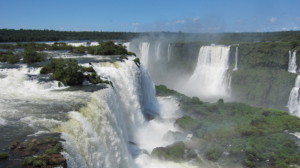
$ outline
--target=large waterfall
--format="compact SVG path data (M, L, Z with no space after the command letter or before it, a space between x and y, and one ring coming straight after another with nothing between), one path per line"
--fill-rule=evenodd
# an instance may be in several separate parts
M146 42L143 42L139 44L140 56L140 57L142 64L146 67L148 67L149 55L149 51L150 43Z
M290 114L300 117L300 101L299 97L300 81L300 76L298 75L295 82L295 86L292 89L290 93L290 94L287 107L288 107ZM289 51L289 61L288 72L293 73L297 73L296 56L296 51L293 52Z
M170 43L168 46L167 58L168 62L171 60L172 49L172 45Z
M62 133L62 137L66 140L63 145L66 150L64 154L68 160L69 167L84 167L95 168L99 167L108 168L116 167L125 168L140 168L147 167L152 168L162 166L168 168L191 167L186 163L182 164L170 162L165 162L157 160L148 155L156 147L168 145L176 141L173 137L165 137L169 131L179 131L174 125L175 120L181 115L175 99L169 98L160 98L158 102L155 96L154 86L143 66L138 67L132 60L125 60L124 62L104 63L91 63L97 74L112 81L112 85L105 89L93 93L89 102L86 106L77 111L68 112L69 120L58 127L55 130ZM149 115L154 117L160 115L149 122L146 119Z
M300 117L300 102L299 97L300 81L300 76L298 75L296 79L294 88L291 90L288 103L288 107L290 114Z
M238 47L236 47L235 56L235 65L233 71L237 71L238 69Z
M183 90L187 94L191 96L197 96L201 98L207 99L216 98L226 98L230 96L230 83L231 75L228 71L229 65L229 56L230 46L216 45L212 45L208 46L202 46L199 51L198 62L193 74L187 82Z
M296 52L298 51L292 51L294 52L289 51L289 61L288 72L293 73L297 73L297 69L296 58Z

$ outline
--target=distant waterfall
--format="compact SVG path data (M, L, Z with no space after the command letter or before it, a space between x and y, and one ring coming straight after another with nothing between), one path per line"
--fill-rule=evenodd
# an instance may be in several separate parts
M289 113L296 116L300 117L300 99L299 95L300 81L300 76L298 75L295 82L295 86L292 89L290 93L288 104L287 106L289 110ZM294 52L289 51L289 63L288 72L293 73L297 73L296 56L296 52L298 51L292 51Z
M161 44L160 41L157 45L155 54L156 54L155 60L158 61L159 60L161 55L161 50L160 52L161 48Z
M237 71L238 69L238 47L236 47L235 56L235 65L233 71Z
M296 79L295 85L293 89L291 90L288 103L287 107L288 107L290 114L300 117L300 101L299 97L300 81L300 76L298 75Z
M141 62L146 68L148 67L149 55L149 51L150 43L148 42L143 42L139 44L140 56Z
M123 43L123 44L129 52L130 50L131 52L130 43L130 42L125 42L127 43Z
M154 86L147 73L142 66L138 68L132 60L125 60L124 62L104 63L92 63L94 68L98 75L104 76L112 81L113 85L103 90L98 91L93 94L89 103L77 112L75 111L69 113L69 120L55 130L62 133L62 138L66 140L63 144L66 151L64 154L68 161L69 167L110 168L115 167L130 168L135 167L132 155L138 150L131 147L136 140L134 134L146 121L142 113L155 115L158 114L158 104L155 95Z
M172 45L170 43L168 46L168 50L167 55L168 53L167 57L168 63L170 61L172 52Z
M289 61L288 72L293 73L298 73L295 71L297 71L296 56L296 52L298 51L291 52L290 50L289 52Z
M197 96L205 99L218 98L225 98L230 96L230 83L231 75L228 71L229 65L229 56L230 46L216 45L212 45L208 46L202 46L199 51L198 62L196 68L194 72L188 81L183 91L187 94L191 96Z

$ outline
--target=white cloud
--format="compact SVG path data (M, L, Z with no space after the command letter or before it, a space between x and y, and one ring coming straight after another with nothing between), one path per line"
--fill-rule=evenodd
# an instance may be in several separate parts
M185 23L185 20L178 20L174 22L177 24L181 24Z
M139 26L141 24L139 23L135 22L137 23L132 23L132 26Z
M279 18L273 17L272 17L268 20L272 23L273 23L279 20L277 19Z
M292 28L295 30L299 29L299 27L296 27L296 26Z
M198 17L196 17L192 19L195 23L196 22L200 20L200 17L196 16Z

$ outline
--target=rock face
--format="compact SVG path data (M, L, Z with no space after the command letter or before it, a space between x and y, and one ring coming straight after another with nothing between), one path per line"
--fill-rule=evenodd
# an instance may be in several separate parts
M22 142L17 141L12 143L9 147L9 155L3 159L0 160L0 166L7 167L23 167L27 168L38 167L45 167L49 168L56 167L67 167L66 160L61 153L63 148L60 142L58 142L62 139L50 137L45 137L43 138L28 139Z

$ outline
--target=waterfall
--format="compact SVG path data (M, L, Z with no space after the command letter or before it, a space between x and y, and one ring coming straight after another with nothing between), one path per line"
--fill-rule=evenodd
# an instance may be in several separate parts
M125 42L127 43L123 43L123 44L129 52L130 51L131 51L130 45L132 44L129 42Z
M122 62L106 63L92 63L93 67L97 74L112 81L113 84L106 89L98 91L93 94L89 103L78 111L69 112L69 116L70 120L60 126L56 130L61 133L66 142L63 143L66 150L65 156L68 158L68 164L72 167L101 167L105 168L118 167L134 167L132 156L138 153L133 144L137 141L134 134L146 121L144 115L157 115L159 106L155 96L154 86L143 66L137 67L131 58Z
M143 42L139 44L139 48L140 54L141 63L147 68L148 68L149 54L149 49L150 43L148 42Z
M300 75L298 75L295 82L295 87L291 90L288 103L287 107L288 107L290 114L300 117L300 103L299 96L300 80Z
M168 53L167 57L168 63L170 61L172 52L172 45L170 43L168 46L168 50L167 54Z
M157 62L160 58L160 52L161 44L160 41L157 45L156 50L155 54L156 52L156 55L155 59Z
M237 71L238 69L238 47L236 47L235 56L235 65L233 71Z
M296 52L298 51L291 52L290 50L289 52L289 61L288 72L293 73L298 73L295 71L297 71L296 56Z
M228 71L229 65L229 56L230 46L217 45L213 45L207 46L202 46L199 51L198 60L196 68L183 89L183 92L191 96L197 96L208 100L212 98L225 98L230 96L230 83L231 75Z

